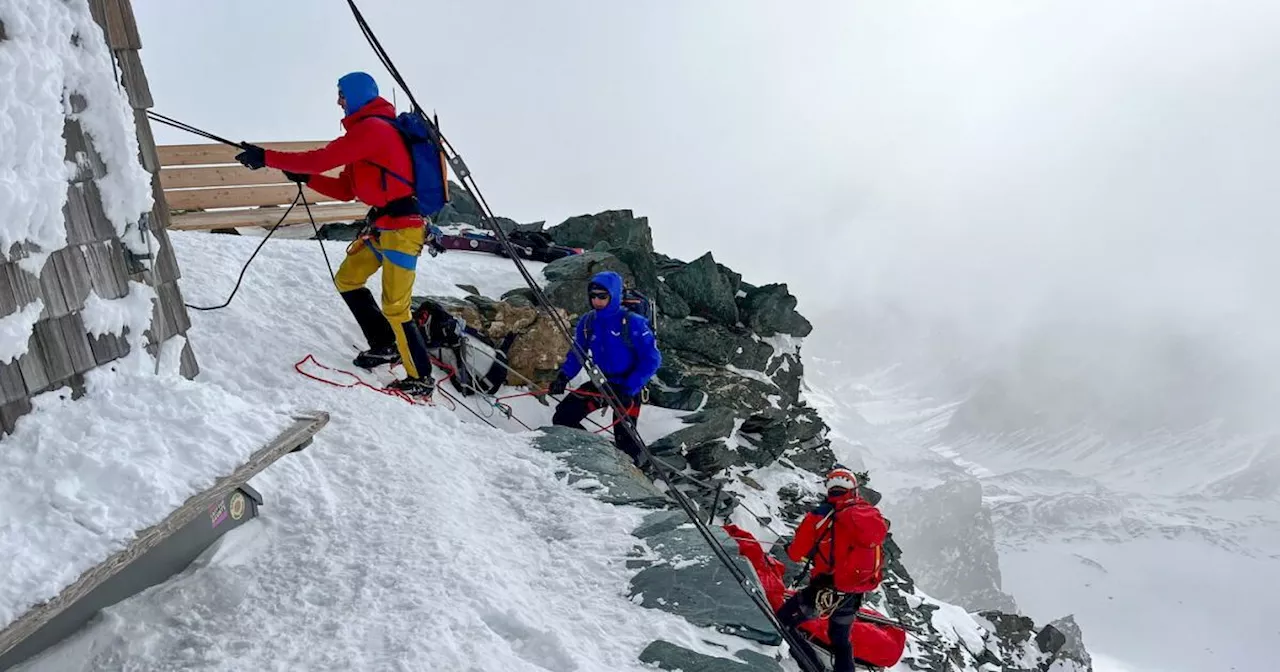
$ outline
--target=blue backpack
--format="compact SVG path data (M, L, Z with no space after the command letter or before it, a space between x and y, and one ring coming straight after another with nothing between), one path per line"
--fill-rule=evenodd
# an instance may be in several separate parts
M433 125L428 123L424 115L416 111L402 113L395 117L378 116L393 125L402 137L410 154L414 174L411 180L383 166L379 165L385 173L414 188L420 212L424 217L433 217L449 202L448 165L447 157Z

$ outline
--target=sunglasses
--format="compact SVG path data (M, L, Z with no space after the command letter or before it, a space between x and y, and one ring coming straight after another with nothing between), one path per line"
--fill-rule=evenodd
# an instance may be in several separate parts
M588 293L589 298L593 300L607 300L611 297L608 292L596 291L592 291Z

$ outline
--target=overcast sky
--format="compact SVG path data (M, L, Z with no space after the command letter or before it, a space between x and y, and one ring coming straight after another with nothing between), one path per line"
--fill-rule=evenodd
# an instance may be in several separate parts
M991 0L982 3L673 1L405 2L363 0L363 10L422 101L438 112L443 129L464 155L495 211L526 222L623 207L650 217L658 250L689 260L709 249L753 283L788 281L811 316L847 301L894 299L924 314L952 314L994 331L1015 331L1027 315L1070 309L1101 317L1155 311L1242 341L1275 343L1275 267L1280 69L1280 3L1141 0L1110 2ZM367 69L389 94L390 85L341 0L149 0L134 2L157 111L244 140L327 139L339 131L334 80L348 70ZM157 127L162 143L191 140Z

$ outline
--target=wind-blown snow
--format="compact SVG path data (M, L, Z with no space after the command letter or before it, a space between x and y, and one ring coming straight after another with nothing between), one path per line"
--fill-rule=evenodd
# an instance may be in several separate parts
M692 626L677 616L641 607L625 597L632 574L625 561L638 543L629 533L646 512L602 503L559 477L560 459L530 446L530 434L477 403L502 429L491 429L462 409L414 406L370 390L334 388L297 375L292 365L310 352L326 365L349 370L360 332L334 290L315 241L272 241L263 248L231 306L221 311L193 314L189 337L201 364L200 387L253 408L317 408L333 416L308 450L287 456L251 481L267 499L261 517L232 532L185 574L106 611L102 619L23 669L64 672L118 667L140 661L150 669L402 669L543 671L646 670L636 656L658 637L710 655L724 655L717 642L749 649L748 642ZM172 232L183 274L182 287L191 303L221 303L256 241L251 238ZM509 259L452 250L420 262L416 293L462 295L454 283L478 284L492 297L521 283ZM650 440L681 426L681 412L650 407L642 412L641 431ZM525 396L511 401L517 415L534 426L548 422L552 410ZM344 243L329 243L330 253L340 258Z
M0 455L0 553L10 559L5 581L0 582L0 627L11 622L32 605L51 598L89 568L125 546L136 532L159 522L183 502L241 464L251 452L290 424L287 415L238 398L218 388L186 381L173 369L154 376L148 367L107 366L86 374L86 396L74 402L66 389L33 397L34 411L20 419ZM150 359L138 350L129 356Z
M31 333L43 310L44 305L40 297L32 302L27 304L11 314L0 318L0 362L9 363L23 355L28 351Z
M103 299L95 292L91 291L86 299L84 308L80 313L87 332L95 337L110 334L120 335L128 326L131 336L135 337L141 334L148 324L152 314L152 303L157 299L154 288L132 280L129 284L129 293L122 297L109 300Z
M111 56L100 27L93 20L87 1L8 0L0 8L8 38L0 42L0 214L0 254L8 254L14 243L27 242L38 247L21 262L25 270L38 275L49 254L67 245L63 213L69 180L76 172L75 163L67 161L63 119L77 120L105 165L104 174L95 177L107 216L119 237L134 251L145 251L145 242L136 235L125 235L152 206L150 176L139 163L133 113L113 71Z

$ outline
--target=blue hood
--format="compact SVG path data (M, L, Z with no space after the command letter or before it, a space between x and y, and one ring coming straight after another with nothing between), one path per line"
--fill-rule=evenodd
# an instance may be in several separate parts
M362 72L352 72L338 79L338 88L345 101L345 112L348 117L363 107L379 95L378 87L375 81L369 74Z
M618 273L611 271L602 271L592 277L591 284L599 285L608 291L610 295L610 302L606 307L595 312L609 316L620 311L623 292L623 279Z

